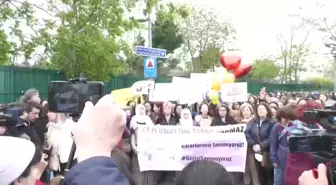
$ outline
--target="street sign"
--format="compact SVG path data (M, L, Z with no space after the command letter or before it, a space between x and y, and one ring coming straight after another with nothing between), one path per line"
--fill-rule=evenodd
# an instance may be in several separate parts
M146 79L151 78L157 78L157 59L153 57L145 57L144 62L144 76Z
M153 48L141 46L136 46L135 49L136 54L142 56L148 56L160 58L166 58L166 50L157 48Z

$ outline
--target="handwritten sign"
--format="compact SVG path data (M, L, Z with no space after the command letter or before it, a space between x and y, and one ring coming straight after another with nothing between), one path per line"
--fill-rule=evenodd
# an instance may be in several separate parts
M242 102L247 101L248 97L248 93L247 84L246 82L241 82L241 83L223 84L221 87L221 100L224 102Z

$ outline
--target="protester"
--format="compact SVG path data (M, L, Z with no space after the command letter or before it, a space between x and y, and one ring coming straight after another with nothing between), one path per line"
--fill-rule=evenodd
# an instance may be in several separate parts
M201 103L203 104L200 104L199 109L199 115L195 116L194 121L195 119L196 124L201 127L210 127L212 122L212 118L209 113L209 105L205 103Z
M178 125L185 127L195 126L194 125L194 120L193 122L192 116L190 110L186 108L187 109L183 109L181 112L181 119L180 117Z
M284 174L284 181L286 185L297 185L297 180L299 177L305 170L309 170L316 167L316 166L313 160L313 154L309 152L301 152L299 153L290 153L288 154L286 166ZM300 105L296 108L296 112L297 120L290 122L288 128L284 131L288 136L294 135L298 135L303 136L309 133L307 130L310 129L322 129L322 126L316 122L318 120L307 120L303 115L305 110L312 109L316 109L323 108L323 105L319 104L312 100L308 100L306 104Z
M267 103L262 102L257 105L256 109L257 111L255 117L248 124L246 130L246 138L248 143L252 148L255 154L257 160L256 162L258 169L260 185L268 185L273 184L273 169L269 165L267 160L269 160L270 144L271 127L274 125L276 121L272 119L272 113ZM264 165L262 160L266 161Z
M165 102L163 105L163 116L162 114L158 120L157 120L156 124L161 125L176 125L177 123L172 111L173 110L172 108L172 104L169 102Z
M224 104L219 104L217 107L216 111L216 115L212 120L211 126L217 126L230 125L237 124L235 120L234 120L230 114L229 108Z
M147 185L156 184L157 180L156 173L150 171L140 172L140 169L138 159L137 141L138 141L138 132L139 125L155 126L149 116L146 115L146 113L144 105L140 104L139 103L136 107L136 112L135 116L132 117L131 124L132 135L131 136L131 144L133 152L132 158L133 170L133 174L135 178L135 179L139 184L140 185Z

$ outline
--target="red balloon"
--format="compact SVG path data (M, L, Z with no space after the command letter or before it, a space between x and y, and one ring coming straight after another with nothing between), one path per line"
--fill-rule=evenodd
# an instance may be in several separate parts
M241 57L237 55L230 53L225 53L220 57L220 61L223 67L227 69L227 71L229 71L238 67L241 62Z
M240 64L236 69L235 67L234 74L236 78L238 78L242 77L246 75L250 72L252 68L252 64Z

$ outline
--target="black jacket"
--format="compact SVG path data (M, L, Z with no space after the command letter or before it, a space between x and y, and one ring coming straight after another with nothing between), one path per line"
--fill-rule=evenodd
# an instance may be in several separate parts
M277 121L274 119L269 119L271 118L265 119L259 126L260 120L257 119L259 118L255 118L251 120L247 125L245 133L247 141L250 146L252 146L256 144L259 144L262 152L264 151L269 152L270 150L270 140L271 130L274 124L276 124Z
M213 118L211 125L212 126L217 126L230 125L237 124L237 123L232 117L228 115L227 117L226 115L225 122L222 121L221 117L217 116Z

